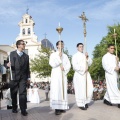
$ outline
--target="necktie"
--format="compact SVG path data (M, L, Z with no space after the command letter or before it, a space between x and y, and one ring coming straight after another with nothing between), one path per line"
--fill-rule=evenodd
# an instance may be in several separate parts
M23 54L21 51L19 54L20 58Z

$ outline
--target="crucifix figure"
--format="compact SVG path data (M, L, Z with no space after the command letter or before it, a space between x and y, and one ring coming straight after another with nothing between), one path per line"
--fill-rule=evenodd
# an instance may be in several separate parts
M85 49L84 51L85 53L87 49L86 48L87 48L86 43L86 33L87 35L86 28L86 23L88 20L85 15L85 12L82 12L84 13L80 16L78 17L81 18L83 22L84 32L83 31L84 35L84 43Z

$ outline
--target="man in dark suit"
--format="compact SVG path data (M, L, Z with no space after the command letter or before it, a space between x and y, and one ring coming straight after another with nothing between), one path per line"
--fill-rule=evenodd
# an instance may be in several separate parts
M11 71L12 75L11 79L12 79L10 82L10 87L12 102L13 109L12 110L13 113L17 113L18 112L17 109L18 105L17 107L17 94L19 90L19 105L21 110L21 114L24 116L26 116L28 114L26 110L27 108L27 90L26 92L27 83L29 83L30 79L29 61L29 56L22 51L25 49L25 44L23 40L18 40L16 43L17 50L10 53L9 59L7 65L7 67L11 67Z

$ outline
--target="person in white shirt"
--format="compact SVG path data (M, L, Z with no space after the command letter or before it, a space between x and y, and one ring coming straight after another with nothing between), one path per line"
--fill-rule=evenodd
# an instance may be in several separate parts
M61 47L63 51L64 45L63 41L59 41L56 43L57 51L51 54L49 61L49 63L52 68L51 74L51 78L50 95L50 107L53 109L55 109L55 113L56 115L60 115L61 113L66 111L69 107L68 107L67 90L67 73L69 72L70 68L71 67L70 62L67 55L62 52L61 51Z
M118 76L118 72L120 68L119 67L119 63L118 58L114 55L115 47L113 44L109 44L107 50L109 51L103 56L102 60L102 64L103 68L105 71L105 76L106 80L107 90L104 97L104 103L108 105L112 106L112 104L118 104L118 108L120 108L120 90L118 89L117 82Z
M32 91L32 95L31 96L32 98L30 100L31 103L38 103L39 105L40 101L39 90L37 86L38 85L34 85Z
M12 102L12 108L13 106L12 111L14 113L18 113L17 97L17 93L19 93L19 105L21 110L21 114L24 116L27 116L28 114L27 110L26 112L27 106L27 92L26 87L27 89L27 84L31 83L30 82L30 72L29 61L29 57L26 53L22 52L25 50L25 45L26 45L24 41L22 40L18 40L16 43L17 50L11 52L8 58L6 65L7 68L11 68L11 76L10 87Z
M88 106L88 103L90 103L92 99L93 91L93 86L91 77L89 72L88 71L88 65L89 67L92 63L92 60L91 59L86 52L84 55L83 51L84 45L82 43L78 43L77 46L77 48L78 52L73 55L72 60L73 70L75 71L73 79L74 87L75 91L75 95L77 106L82 110L87 110Z

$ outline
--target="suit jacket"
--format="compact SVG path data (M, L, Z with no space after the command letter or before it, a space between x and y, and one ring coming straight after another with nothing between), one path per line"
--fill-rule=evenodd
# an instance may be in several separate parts
M21 76L22 76L23 79L28 80L26 79L30 78L30 74L29 63L29 56L25 53L23 52L22 58L23 57L24 61L21 66L21 61L19 55L18 56L17 51L14 51L10 53L10 60L11 64L12 76L12 80L20 80ZM9 63L9 58L8 61Z

